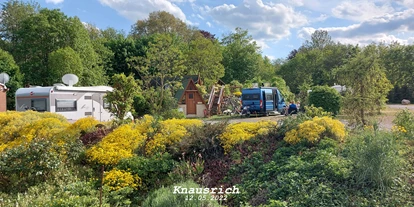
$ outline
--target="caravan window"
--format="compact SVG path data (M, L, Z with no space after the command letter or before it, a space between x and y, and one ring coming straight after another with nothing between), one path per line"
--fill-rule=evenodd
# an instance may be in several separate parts
M56 112L62 112L73 111L77 111L77 101L75 100L69 99L56 99Z
M33 109L40 112L47 111L47 102L46 98L41 98L43 99L32 99L31 101L31 105L32 109Z
M103 108L105 109L109 109L110 107L111 106L106 97L104 97L103 100Z
M260 100L260 94L243 94L242 96L242 100Z

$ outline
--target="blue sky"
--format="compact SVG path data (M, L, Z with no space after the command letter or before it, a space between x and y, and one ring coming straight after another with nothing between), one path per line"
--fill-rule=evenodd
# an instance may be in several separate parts
M169 12L191 25L210 32L220 38L238 27L248 30L255 40L262 48L262 53L272 59L279 58L285 58L291 50L299 48L305 40L309 39L310 35L317 29L323 29L328 31L334 41L339 41L344 43L364 45L374 42L382 42L389 43L396 40L402 44L412 44L414 40L414 0L94 0L38 0L42 7L61 9L67 16L77 16L84 22L93 24L97 27L103 29L111 27L129 32L132 25L139 19L146 19L149 13L160 10Z

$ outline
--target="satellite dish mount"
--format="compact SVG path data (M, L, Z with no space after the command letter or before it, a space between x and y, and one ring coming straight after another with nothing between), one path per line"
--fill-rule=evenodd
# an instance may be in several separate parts
M77 84L79 79L76 75L72 74L65 74L62 78L63 83L65 83L67 85L71 87L72 86L76 84L76 82Z
M6 73L0 73L0 83L5 84L9 82L10 78L8 74Z

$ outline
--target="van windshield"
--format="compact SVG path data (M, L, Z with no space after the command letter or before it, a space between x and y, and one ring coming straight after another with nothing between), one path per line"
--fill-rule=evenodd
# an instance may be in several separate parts
M260 94L243 94L242 96L242 100L260 100Z

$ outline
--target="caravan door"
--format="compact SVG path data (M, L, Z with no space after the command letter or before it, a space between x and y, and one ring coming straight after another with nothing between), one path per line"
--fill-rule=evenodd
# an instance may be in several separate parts
M92 94L92 116L97 120L102 121L102 104L102 98L101 94L97 93L99 94Z

